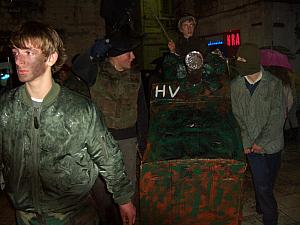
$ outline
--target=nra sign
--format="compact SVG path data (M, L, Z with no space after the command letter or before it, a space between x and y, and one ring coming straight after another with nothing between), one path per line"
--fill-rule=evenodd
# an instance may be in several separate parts
M226 32L224 35L224 41L226 45L226 46L231 47L236 47L240 46L241 42L240 41L240 32L241 31L238 30L234 31Z

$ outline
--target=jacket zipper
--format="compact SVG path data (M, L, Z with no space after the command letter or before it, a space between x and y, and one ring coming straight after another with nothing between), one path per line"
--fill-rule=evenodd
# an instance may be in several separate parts
M32 162L32 167L33 177L32 188L33 194L32 192L34 206L37 211L37 213L41 215L41 209L39 201L40 201L40 197L39 188L40 184L39 179L39 163L40 159L39 150L39 131L40 123L39 125L41 107L34 107L33 112L33 120L32 139L33 137L32 146L32 151L33 155Z

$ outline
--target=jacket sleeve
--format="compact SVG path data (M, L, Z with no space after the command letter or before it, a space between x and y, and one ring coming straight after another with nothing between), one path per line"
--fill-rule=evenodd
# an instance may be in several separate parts
M239 106L237 92L237 88L235 83L232 83L231 86L231 100L232 110L233 114L239 125L241 132L243 147L245 148L249 148L252 146L252 142L248 133L248 131L245 123L244 122L241 111L241 109Z
M255 141L256 144L264 149L267 144L269 144L270 140L277 139L279 139L283 137L283 129L285 118L284 100L283 91L283 87L282 83L279 79L276 83L271 86L273 94L271 100L271 107L269 113L268 120L266 124L263 128L258 136Z
M90 115L91 118L87 133L87 146L88 152L95 164L98 166L101 176L105 179L108 191L111 192L116 203L120 204L124 204L130 201L134 193L134 188L126 174L121 152L119 148L117 143L108 131L99 112L96 108L94 104L92 104Z

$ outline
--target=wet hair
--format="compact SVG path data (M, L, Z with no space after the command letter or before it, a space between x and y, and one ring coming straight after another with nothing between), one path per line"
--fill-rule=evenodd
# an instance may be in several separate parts
M35 21L29 21L20 26L17 30L12 33L10 40L10 44L12 48L16 47L17 48L24 49L28 48L28 45L31 45L36 48L41 50L43 54L47 57L56 52L58 53L58 58L52 68L53 73L59 70L66 61L67 57L63 43L60 37L56 31L51 26Z

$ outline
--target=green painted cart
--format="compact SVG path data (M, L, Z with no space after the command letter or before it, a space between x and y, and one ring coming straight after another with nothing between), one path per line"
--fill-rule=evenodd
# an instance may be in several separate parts
M232 114L230 100L229 77L225 74L213 69L215 65L205 65L212 70L200 72L202 77L195 82L194 76L191 82L188 77L183 79L171 78L179 61L171 57L166 64L170 67L164 69L167 79L152 85L150 108L150 125L147 149L143 157L140 174L140 208L142 225L237 225L241 223L242 213L242 195L244 174L246 169L239 128Z

